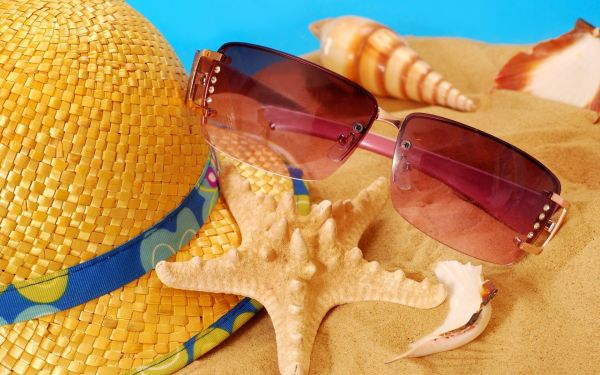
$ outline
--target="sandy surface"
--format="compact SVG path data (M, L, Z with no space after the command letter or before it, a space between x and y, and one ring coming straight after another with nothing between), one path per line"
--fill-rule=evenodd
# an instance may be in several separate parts
M409 342L428 332L443 321L447 308L445 304L433 310L418 310L392 304L366 302L337 307L329 313L320 328L312 355L310 374L480 374L600 374L600 124L593 125L593 112L515 92L491 91L493 78L500 67L520 48L508 46L494 46L458 39L409 39L410 43L430 64L479 104L475 113L462 113L438 107L427 107L383 98L379 103L387 110L405 114L416 109L449 117L491 133L530 153L556 173L563 185L562 195L573 204L565 225L541 256L528 256L515 265L504 267L484 264L484 273L501 290L493 302L493 315L487 330L475 341L459 349L419 359L403 360L386 365L385 361L405 350ZM477 262L446 247L427 237L402 219L389 202L380 217L365 234L360 243L366 258L378 260L388 269L401 268L416 279L431 274L434 261L449 259ZM193 374L278 374L274 331L268 315L264 311L225 343L181 372ZM364 151L359 151L329 179L311 185L314 201L350 198L380 175L389 176L392 161ZM395 137L394 129L379 124L374 130Z

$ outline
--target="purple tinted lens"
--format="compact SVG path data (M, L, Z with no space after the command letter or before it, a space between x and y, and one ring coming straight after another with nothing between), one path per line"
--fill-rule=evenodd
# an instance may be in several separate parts
M534 242L557 207L550 199L551 193L560 193L560 183L554 175L532 157L496 138L461 124L445 119L423 114L413 114L406 119L396 145L392 180L392 197L395 208L403 217L419 229L435 239L457 250L482 260L500 264L510 264L521 258L525 254L519 247L519 242Z
M368 130L377 114L377 103L371 94L353 82L306 61L280 52L257 46L238 43L225 44L219 51L225 56L225 61L219 64L219 72L209 77L213 88L209 91L211 115L205 122L205 132L210 143L218 149L238 159L271 172L287 175L286 164L302 169L304 179L321 179L333 173L351 153Z

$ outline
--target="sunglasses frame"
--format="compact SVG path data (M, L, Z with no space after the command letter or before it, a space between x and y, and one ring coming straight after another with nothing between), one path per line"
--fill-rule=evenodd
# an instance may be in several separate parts
M218 62L226 62L227 57L219 52L205 49L196 52L189 79L185 99L186 103L192 107L202 109L203 117L210 117L214 111L208 107L211 102L210 93L214 90L211 85L220 71ZM439 116L423 113L413 113L403 118L395 116L377 106L376 112L367 128L375 121L381 121L394 126L399 130L397 141L401 138L405 124L416 116L445 121L451 126L456 126L489 138L506 146L532 161L559 181L551 171L534 157L503 140L473 127ZM551 217L547 219L543 228L549 233L542 245L538 246L524 240L519 241L518 246L521 250L532 254L539 255L556 234L564 221L570 206L569 202L559 195L560 191L560 181L557 192L549 192L549 199L557 205L557 209ZM377 102L373 95L357 83L314 63L293 55L266 47L247 43L236 43L225 43L220 49L233 44L254 48L279 55L302 64L307 64L319 69L325 73L339 77L351 85L358 88ZM392 140L371 134L367 130L357 146L387 156L391 156L376 145ZM352 153L348 152L343 158L344 159ZM397 162L394 157L393 164ZM397 143L395 147L399 147Z

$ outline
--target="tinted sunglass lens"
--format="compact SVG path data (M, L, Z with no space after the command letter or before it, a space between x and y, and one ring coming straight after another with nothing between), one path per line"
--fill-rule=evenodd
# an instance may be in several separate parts
M539 236L557 206L550 200L551 192L560 192L560 185L556 177L535 160L511 146L482 133L448 120L426 115L415 115L407 117L396 146L392 182L392 196L395 209L410 223L433 238L457 250L482 260L502 264L511 264L526 254L519 247L520 241L532 242Z
M321 179L333 173L351 153L368 130L377 113L377 104L374 98L360 86L319 67L276 51L252 45L233 43L222 47L219 51L226 56L225 62L220 63L220 72L211 79L212 87L210 97L211 116L206 119L205 129L209 142L218 149L240 160L266 170L287 176L286 165L301 169L303 179Z

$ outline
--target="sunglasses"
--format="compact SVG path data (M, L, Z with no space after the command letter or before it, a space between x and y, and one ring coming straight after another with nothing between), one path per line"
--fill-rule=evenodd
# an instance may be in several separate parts
M560 195L561 185L556 176L540 162L521 150L489 134L449 119L424 113L413 113L402 119L395 118L379 107L373 95L353 81L308 61L270 48L244 43L227 43L216 52L205 50L196 54L188 86L187 101L203 109L202 128L207 141L216 149L236 159L267 171L289 177L289 165L302 172L291 177L312 180L324 179L339 168L358 147L392 158L391 197L396 211L411 224L432 238L458 251L481 260L498 264L512 264L528 253L539 254L554 236L564 219L569 205ZM396 140L368 133L375 120L383 121L397 127L400 131ZM386 77L382 71L376 79L384 86Z

